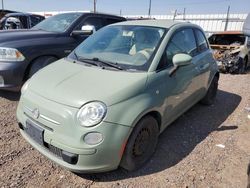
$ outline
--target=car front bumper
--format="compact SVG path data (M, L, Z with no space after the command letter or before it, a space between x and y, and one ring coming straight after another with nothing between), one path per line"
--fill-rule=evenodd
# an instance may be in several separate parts
M11 90L19 90L23 82L23 78L26 66L26 63L24 62L0 62L0 89Z
M22 136L35 148L46 157L71 171L80 173L99 172L109 171L115 169L119 166L123 151L129 135L132 129L130 127L119 125L104 121L96 126L88 128L82 127L76 124L75 115L78 111L78 109L70 107L51 101L31 92L27 92L24 96L22 96L17 109L17 116ZM27 121L31 121L44 130L43 140L45 144L41 145L29 136L25 130ZM102 134L103 138L102 142L96 145L89 145L85 143L83 139L86 134L91 132L97 132ZM74 165L63 158L60 152L65 152L70 156L77 157L77 161ZM41 116L37 119L33 118L30 110L27 110L27 107L31 109L39 108ZM42 118L45 116L50 118ZM53 123L52 118L55 120ZM60 124L55 124L56 122Z

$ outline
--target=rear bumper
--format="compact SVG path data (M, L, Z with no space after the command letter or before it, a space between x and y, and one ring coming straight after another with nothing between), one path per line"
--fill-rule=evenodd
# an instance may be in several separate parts
M25 72L26 64L25 62L0 62L0 89L9 90L19 90L23 82L24 72Z

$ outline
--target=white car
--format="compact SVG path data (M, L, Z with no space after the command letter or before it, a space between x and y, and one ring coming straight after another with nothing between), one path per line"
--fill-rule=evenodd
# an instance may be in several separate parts
M217 61L218 66L221 72L226 73L245 73L247 69L247 68L250 64L250 37L248 37L241 32L237 31L225 31L227 32L216 33L210 36L209 38L209 42L211 47L214 51L214 57Z

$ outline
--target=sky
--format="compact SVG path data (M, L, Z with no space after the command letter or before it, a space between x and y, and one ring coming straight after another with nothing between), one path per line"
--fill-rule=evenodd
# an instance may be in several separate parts
M151 14L172 14L176 9L178 13L183 13L184 8L186 8L186 14L199 14L222 13L226 13L229 5L230 5L230 13L250 13L250 0L152 0ZM4 0L4 9L28 12L51 11L60 11L93 10L93 0ZM123 15L141 15L148 14L149 4L149 0L97 0L97 11L102 12L116 14L120 14L120 10Z

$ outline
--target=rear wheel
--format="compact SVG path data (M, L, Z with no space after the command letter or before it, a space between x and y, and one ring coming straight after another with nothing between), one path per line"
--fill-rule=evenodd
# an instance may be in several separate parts
M126 146L120 166L125 169L129 171L137 170L139 168L146 162L148 161L153 154L155 150L158 140L159 130L157 121L151 116L147 116L142 119L139 122L134 129L130 137Z
M30 78L39 70L43 68L48 65L57 60L57 58L50 56L42 56L44 57L40 57L35 60L32 64L29 71L28 76L28 78Z
M218 84L219 78L218 76L215 76L212 81L207 92L205 96L201 101L202 104L207 105L212 105L214 103L216 96L218 88Z

